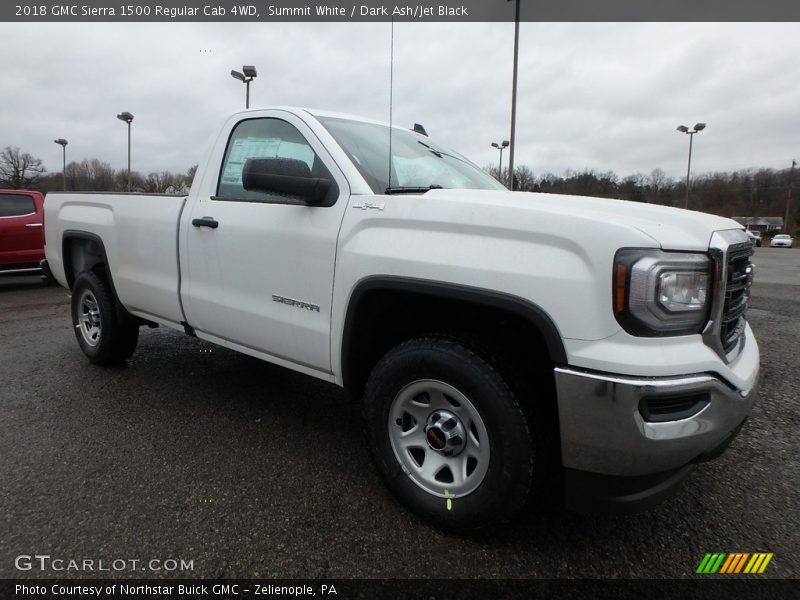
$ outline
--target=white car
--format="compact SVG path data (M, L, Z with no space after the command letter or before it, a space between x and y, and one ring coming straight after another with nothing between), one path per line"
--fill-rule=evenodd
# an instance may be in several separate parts
M770 243L770 247L776 248L777 247L782 247L791 248L793 243L793 239L787 234L780 234L773 237Z

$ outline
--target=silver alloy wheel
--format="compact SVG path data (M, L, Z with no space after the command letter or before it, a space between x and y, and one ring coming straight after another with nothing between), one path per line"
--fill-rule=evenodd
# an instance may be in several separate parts
M390 441L395 455L403 470L414 483L429 493L444 498L464 497L474 491L482 482L488 470L490 455L488 432L478 411L465 395L449 384L435 380L417 380L403 387L395 397L390 407L388 425Z
M79 298L77 306L78 316L77 314L78 326L85 342L94 348L99 343L101 335L101 321L98 303L93 293L89 290L83 290Z

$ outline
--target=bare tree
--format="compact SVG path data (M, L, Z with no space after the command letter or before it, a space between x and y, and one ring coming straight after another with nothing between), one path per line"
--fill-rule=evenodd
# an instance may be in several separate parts
M521 165L514 168L515 191L525 191L529 192L534 190L535 178L533 171L527 165Z
M635 173L625 177L618 186L618 192L622 199L638 202L643 202L645 199L644 193L645 187L645 176L640 173Z
M188 191L191 187L198 168L197 163L188 169L184 177L184 190Z
M88 173L94 189L98 191L115 191L115 177L116 173L113 167L109 163L101 161L98 159L91 159L88 163Z
M26 152L20 152L19 147L13 147L6 146L0 155L0 186L16 189L29 188L34 187L47 170L43 165L41 159L37 158Z
M167 171L162 171L160 172L151 172L143 181L143 191L146 193L172 193L176 187L180 187L181 184L177 182L178 177Z
M508 171L506 167L501 174L498 166L492 165L487 165L482 169L487 173L494 178L503 185L507 185Z
M651 193L652 202L658 204L659 193L667 182L667 177L665 172L661 168L656 168L651 171L647 181L650 193Z
M142 192L144 189L144 182L145 178L137 171L131 171L130 176L130 191L128 187L128 173L126 169L116 170L115 181L116 189L122 192Z
M107 163L95 158L93 159L85 159L80 162L72 162L67 165L65 171L68 189L78 191L114 191L121 189L118 184L117 177L117 172Z

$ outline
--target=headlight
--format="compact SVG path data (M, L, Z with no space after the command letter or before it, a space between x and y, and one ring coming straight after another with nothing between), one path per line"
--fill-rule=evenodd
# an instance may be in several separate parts
M700 254L637 249L625 249L617 252L614 265L613 300L615 316L624 329L633 335L646 336L660 336L699 333L707 321L712 281L712 262L708 256Z

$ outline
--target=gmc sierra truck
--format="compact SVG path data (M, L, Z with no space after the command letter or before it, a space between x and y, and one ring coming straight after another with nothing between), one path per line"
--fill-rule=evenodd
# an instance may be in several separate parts
M363 403L368 444L378 470L400 502L443 529L478 534L511 521L534 499L556 498L574 510L620 510L647 507L673 491L696 463L718 456L740 430L756 398L759 350L745 316L753 274L752 245L741 226L727 218L653 205L595 198L509 192L468 160L419 132L328 112L283 107L233 114L212 138L187 196L50 193L45 202L46 269L71 292L72 323L79 347L92 363L107 365L128 359L136 349L140 326L164 326L342 386Z

